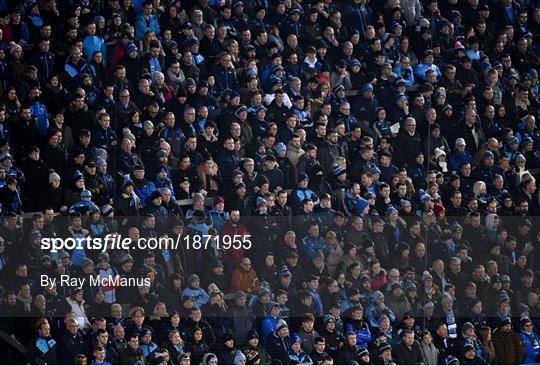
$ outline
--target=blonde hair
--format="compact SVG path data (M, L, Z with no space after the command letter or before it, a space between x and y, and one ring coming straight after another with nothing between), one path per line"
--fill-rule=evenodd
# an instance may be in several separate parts
M485 182L483 181L476 181L473 186L473 192L475 196L475 197L479 197L482 193L483 194L487 193L487 187Z

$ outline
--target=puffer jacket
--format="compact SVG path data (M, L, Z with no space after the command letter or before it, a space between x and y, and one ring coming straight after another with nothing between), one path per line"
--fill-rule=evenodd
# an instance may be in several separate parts
M522 330L519 334L525 349L525 354L523 360L520 362L523 364L535 364L538 362L540 353L540 340L539 336L535 333L527 334Z
M353 331L356 335L356 345L361 348L363 347L367 347L368 343L371 341L372 337L371 332L367 323L362 320L351 319L345 326L345 332Z

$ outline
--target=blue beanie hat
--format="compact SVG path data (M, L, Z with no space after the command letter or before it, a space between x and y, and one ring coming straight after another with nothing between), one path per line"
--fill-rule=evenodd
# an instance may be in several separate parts
M281 142L279 142L276 146L275 150L277 154L278 153L285 152L287 149L285 144Z
M285 320L284 320L280 318L277 322L276 326L276 330L278 330L278 332L281 328L285 327L288 327L288 325Z
M279 273L280 277L291 277L292 275L287 266L283 266L280 272Z
M300 175L299 173L299 177L298 181L300 182L304 180L308 180L309 182L309 176L305 173L301 173Z
M369 204L370 203L366 200L362 198L361 198L356 201L356 210L358 213L362 213Z
M346 168L340 165L336 164L334 164L333 169L333 173L335 177L337 177L345 173L346 173Z
M386 211L386 215L388 216L395 212L396 213L398 213L398 211L393 205L389 205Z
M486 150L483 155L483 158L494 158L494 154L491 151L487 150Z
M234 360L234 364L237 365L241 363L246 361L246 356L240 351L238 351L235 355Z

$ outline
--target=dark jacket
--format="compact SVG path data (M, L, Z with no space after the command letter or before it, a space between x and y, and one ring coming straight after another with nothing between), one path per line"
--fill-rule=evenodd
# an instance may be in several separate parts
M46 364L53 365L58 364L57 349L57 342L51 337L47 338L43 338L39 335L29 346L27 352L26 359L29 364Z
M499 364L520 364L523 360L525 349L521 339L517 333L512 330L509 332L504 332L499 328L493 332L493 345L495 349L496 357Z
M79 354L88 354L89 346L86 341L80 330L74 335L68 332L62 336L61 340L60 338L58 353L62 364L73 364L75 360L75 356Z
M393 356L395 364L403 364L401 365L407 364L411 365L423 363L424 362L420 346L416 340L410 347L406 345L402 340L392 351Z
M270 336L266 344L266 348L268 352L274 361L281 361L282 364L288 364L289 360L288 351L290 347L290 340L289 336L281 338L275 331Z
M409 163L413 161L416 152L421 151L422 145L421 139L420 135L416 132L412 135L408 132L402 128L396 138L395 147L395 151L403 152L395 155L393 163L399 166L405 163Z

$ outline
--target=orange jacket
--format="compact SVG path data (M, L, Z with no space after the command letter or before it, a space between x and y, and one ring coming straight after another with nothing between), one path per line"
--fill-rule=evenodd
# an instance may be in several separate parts
M231 292L239 291L250 292L256 292L254 280L258 277L254 269L250 269L249 271L245 271L241 268L237 268L232 272L231 279ZM247 290L250 289L250 291Z

